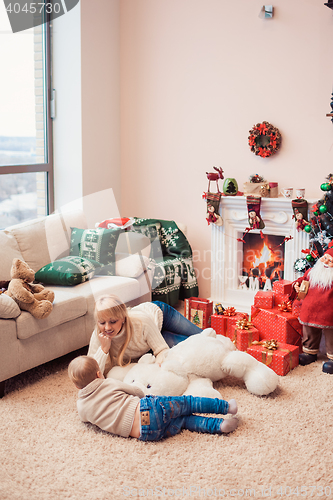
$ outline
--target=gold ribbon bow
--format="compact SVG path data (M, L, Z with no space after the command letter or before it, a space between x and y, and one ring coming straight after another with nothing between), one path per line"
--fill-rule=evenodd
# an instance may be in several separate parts
M245 330L249 330L251 329L253 325L252 324L248 319L249 318L244 317L236 322L236 328L238 329Z
M282 303L278 305L278 309L282 312L290 312L292 309L292 305L291 301L283 301Z
M228 316L234 316L236 315L236 311L234 307L228 307L228 309L227 307L223 313L223 315Z

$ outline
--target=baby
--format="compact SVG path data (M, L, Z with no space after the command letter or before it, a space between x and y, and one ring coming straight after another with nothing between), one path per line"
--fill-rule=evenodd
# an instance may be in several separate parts
M175 435L185 429L192 431L215 434L229 433L237 429L238 421L235 416L228 419L207 417L194 415L198 413L230 414L235 415L237 411L237 404L235 400L226 401L218 399L188 396L171 397L165 396L146 396L139 388L111 378L105 379L96 360L88 356L79 356L71 361L68 368L69 377L79 390L77 405L79 417L84 422L89 422L108 432L124 437L134 437L143 441L157 441L163 438Z

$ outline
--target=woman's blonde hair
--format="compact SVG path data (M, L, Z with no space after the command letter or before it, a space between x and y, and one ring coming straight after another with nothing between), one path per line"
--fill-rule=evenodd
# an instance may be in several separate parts
M127 306L115 295L101 296L96 302L94 314L97 332L100 333L100 330L98 324L99 321L105 321L111 318L115 320L122 320L126 334L124 342L116 356L112 351L112 344L109 352L112 366L116 365L125 366L131 362L130 357L126 364L123 358L128 345L133 335L133 326L128 314Z
M68 367L68 374L70 378L77 388L81 389L87 386L91 382L97 378L97 373L100 369L97 362L94 358L87 356L79 356L71 361Z

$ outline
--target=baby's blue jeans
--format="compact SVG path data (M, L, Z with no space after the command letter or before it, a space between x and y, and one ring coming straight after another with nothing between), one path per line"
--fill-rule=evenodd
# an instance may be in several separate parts
M228 414L229 403L221 399L187 396L172 397L166 396L156 396L148 395L140 400L141 431L140 440L145 441L157 441L163 438L174 436L183 429L202 433L221 434L221 425L224 419L220 418L207 417L196 415L192 413L201 413Z
M163 302L159 301L152 302L157 305L161 309L163 313L163 322L162 329L161 333L168 345L171 347L186 339L189 336L202 332L202 329L201 329L186 318L178 311L171 306Z

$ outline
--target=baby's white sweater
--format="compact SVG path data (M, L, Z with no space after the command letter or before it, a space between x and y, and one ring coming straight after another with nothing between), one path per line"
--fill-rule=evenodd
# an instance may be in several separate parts
M131 431L135 415L136 408L140 402L140 398L144 397L144 393L138 388L113 379L103 379L97 378L84 388L80 390L78 394L77 407L80 419L84 422L89 422L97 426L103 430L125 437L129 436Z
M133 335L127 347L124 357L124 362L137 359L150 350L152 350L155 357L163 351L169 348L161 333L163 318L163 314L160 308L156 304L145 302L128 310L128 315L133 325ZM99 341L97 328L95 328L91 337L88 352L88 356L94 357L98 363L102 372L107 373L111 367L111 362L109 353L105 354L101 347L100 341ZM125 340L126 334L125 326L116 337L112 341L112 354L116 357Z

